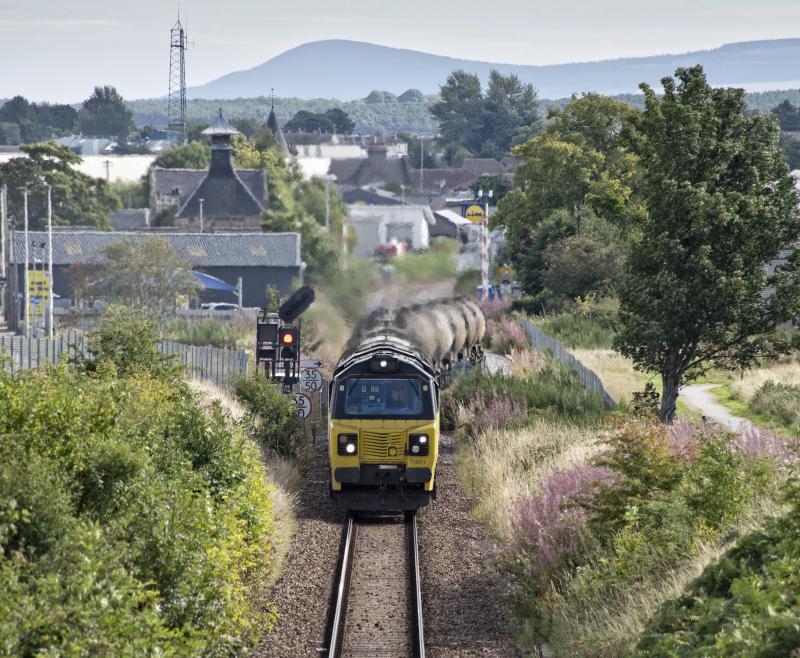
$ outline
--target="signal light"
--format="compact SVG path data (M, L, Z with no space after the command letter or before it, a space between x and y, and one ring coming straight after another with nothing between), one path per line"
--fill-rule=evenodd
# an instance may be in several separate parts
M279 330L278 341L281 348L281 358L292 360L296 357L299 340L299 332L297 328L293 327L284 327Z

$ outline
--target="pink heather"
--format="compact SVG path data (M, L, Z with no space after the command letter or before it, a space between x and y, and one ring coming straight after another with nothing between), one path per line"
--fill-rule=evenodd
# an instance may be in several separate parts
M512 529L518 549L526 554L533 577L541 583L550 571L564 562L565 558L579 551L587 530L587 514L585 509L574 503L576 498L588 495L600 484L610 484L616 475L608 468L581 465L573 468L552 473L544 483L538 496L519 501L512 513Z

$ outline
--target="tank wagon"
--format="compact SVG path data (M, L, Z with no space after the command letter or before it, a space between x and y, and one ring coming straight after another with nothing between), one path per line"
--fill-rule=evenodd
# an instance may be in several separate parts
M362 319L357 325L334 372L330 387L329 412L329 447L331 494L340 506L353 511L411 511L425 505L435 493L435 475L439 443L439 391L448 384L454 367L469 364L476 366L483 362L481 340L485 332L485 318L475 302L464 299L447 299L393 309L379 308Z

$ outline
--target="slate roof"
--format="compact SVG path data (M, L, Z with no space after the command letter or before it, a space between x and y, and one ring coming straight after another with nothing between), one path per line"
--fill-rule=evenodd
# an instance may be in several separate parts
M289 156L289 148L283 132L277 118L274 107L272 106L266 123L272 134L279 146L282 154L285 156Z
M355 188L348 186L344 186L340 188L342 200L345 204L355 204L360 203L368 205L377 205L381 206L392 205L404 205L403 200L385 191L360 188Z
M347 205L348 219L352 222L368 221L385 219L389 224L412 223L423 220L430 225L435 225L436 220L429 206L418 204L416 205L385 206Z
M462 168L440 168L438 169L426 169L422 171L423 179L423 188L429 190L437 190L443 187L450 190L467 189L477 179L476 175ZM411 173L412 178L415 182L419 182L420 170L412 170Z
M240 134L224 117L222 113L222 109L220 108L217 116L212 124L207 128L202 131L202 134L212 136L220 136Z
M367 158L356 158L336 159L332 160L328 173L336 176L338 184L359 187L377 184L396 184L409 186L412 182L408 165L405 158L387 158L385 147L369 147Z
M461 168L477 176L486 175L493 175L503 173L507 170L506 166L500 162L492 158L468 158L463 160Z
M53 235L53 265L67 265L90 262L102 258L102 251L109 245L127 239L142 240L147 237L159 237L170 243L192 267L300 267L300 235L296 233L159 233L133 232L66 231L55 231ZM20 263L24 262L24 234L17 230L14 241L14 262ZM28 236L31 241L46 242L47 232L31 231Z
M157 195L162 196L171 194L175 189L179 189L178 198L178 205L182 205L191 192L196 188L207 174L207 170L154 168L152 173L151 182ZM256 198L263 201L266 197L266 177L263 169L236 170L240 179Z

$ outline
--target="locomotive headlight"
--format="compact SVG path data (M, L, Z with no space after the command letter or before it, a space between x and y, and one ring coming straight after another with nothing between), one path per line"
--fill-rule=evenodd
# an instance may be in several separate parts
M351 456L357 453L357 434L339 434L337 438L337 453L340 455L344 455Z
M409 453L416 456L424 456L429 454L429 437L425 434L411 434L409 437Z

